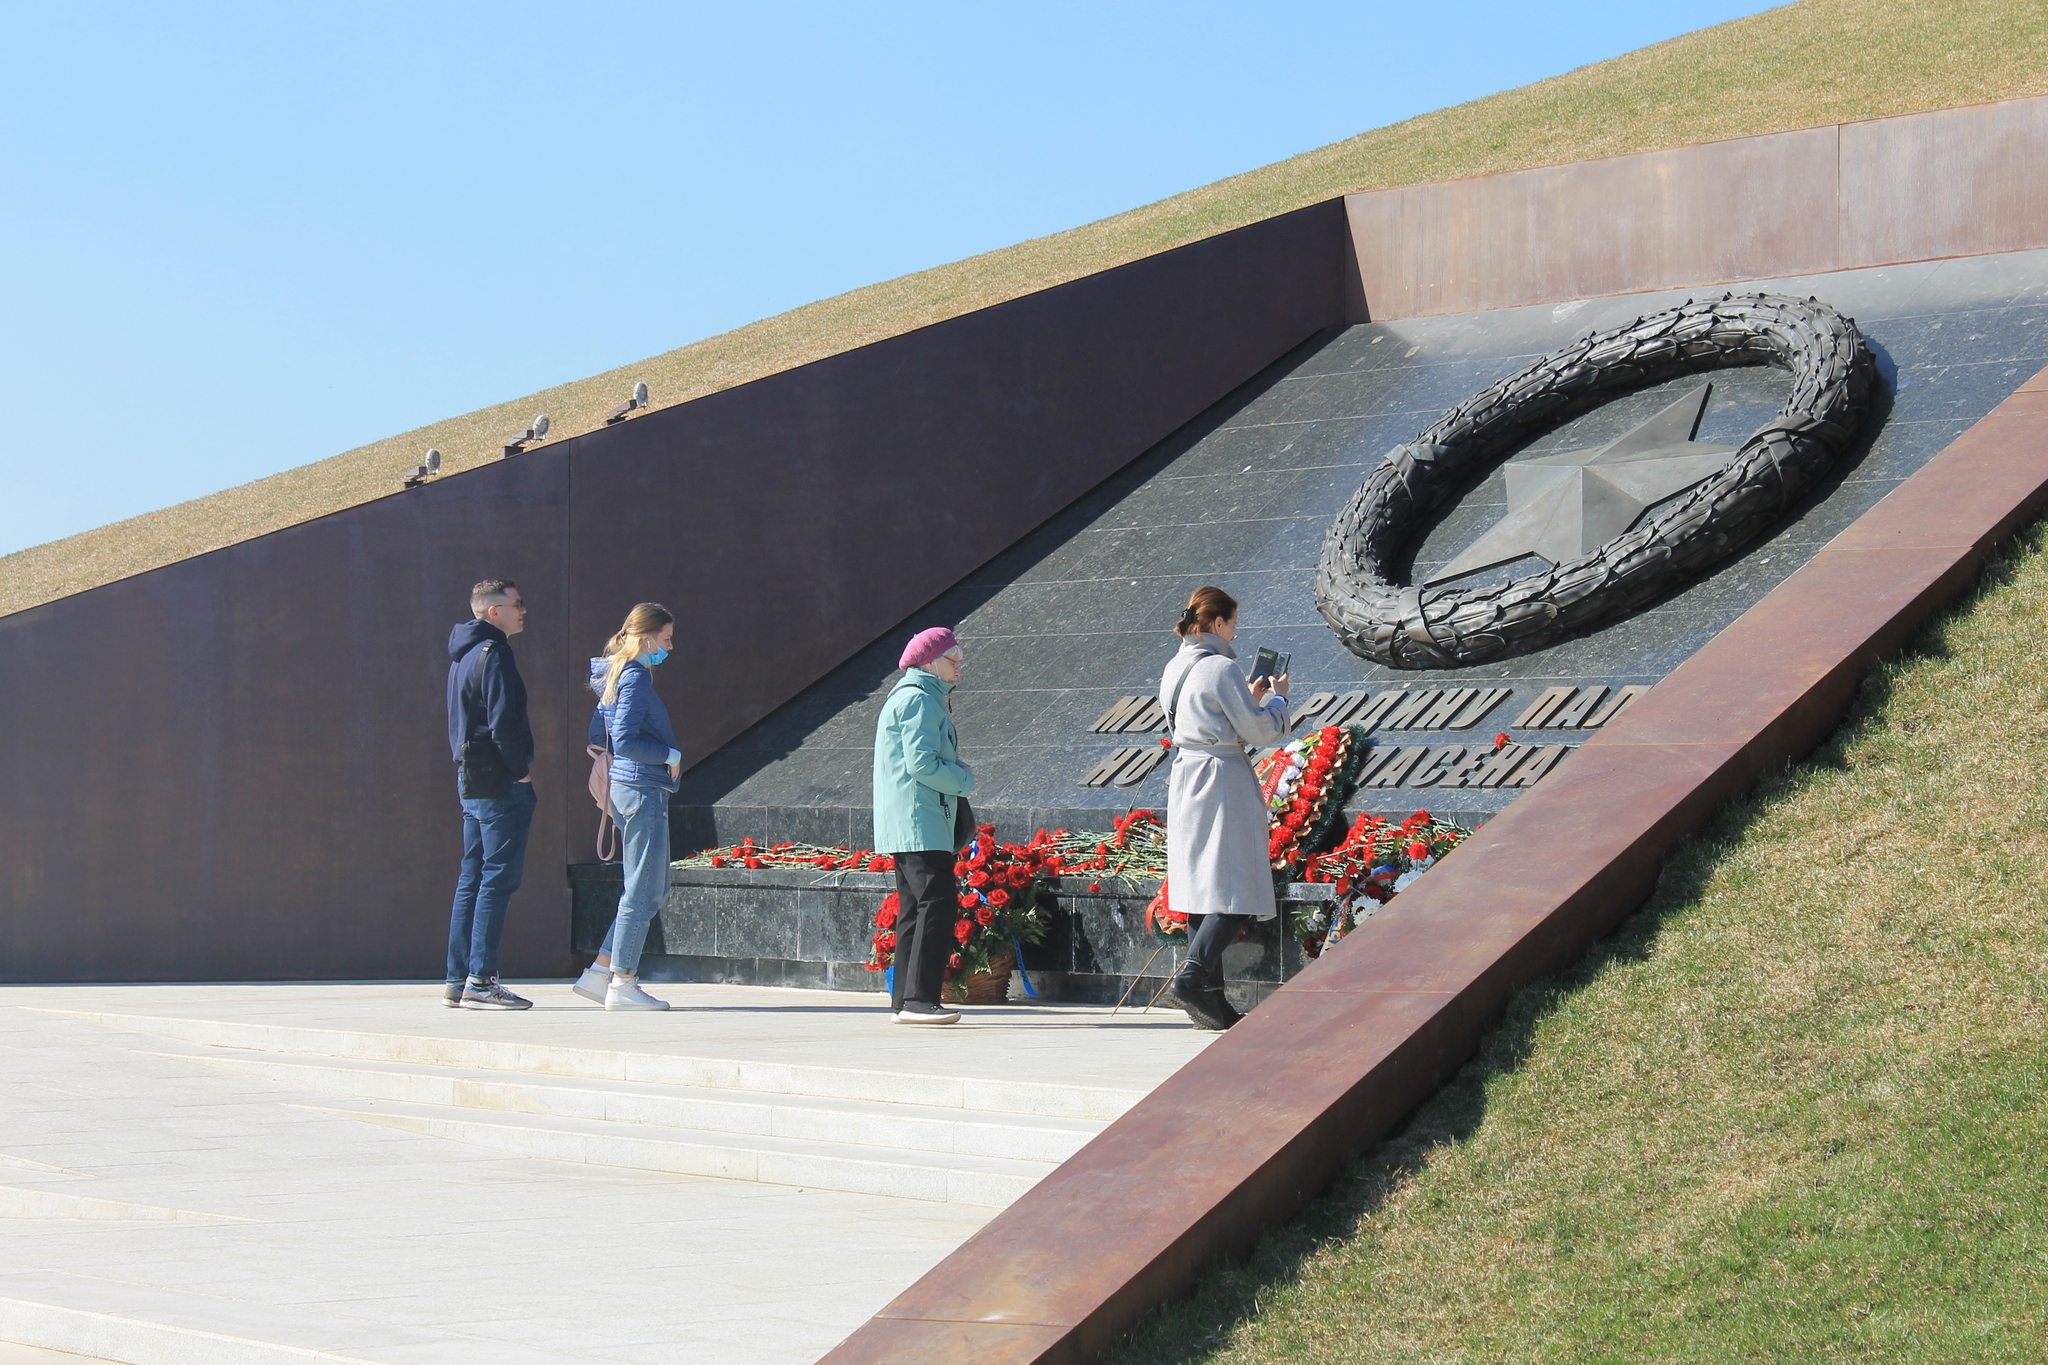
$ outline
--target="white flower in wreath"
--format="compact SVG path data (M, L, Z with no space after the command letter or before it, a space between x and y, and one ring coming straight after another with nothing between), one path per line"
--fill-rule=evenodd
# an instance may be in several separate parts
M1392 888L1397 893L1418 878L1436 862L1433 857L1427 856L1411 863L1410 869L1402 874L1395 881Z

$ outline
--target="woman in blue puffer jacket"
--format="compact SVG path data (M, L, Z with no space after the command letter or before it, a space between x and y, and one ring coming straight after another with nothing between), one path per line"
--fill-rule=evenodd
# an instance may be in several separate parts
M583 973L574 990L610 1010L667 1010L668 1004L644 992L637 971L648 928L667 894L670 862L668 803L679 784L680 757L666 708L655 689L650 670L668 657L673 639L673 616L659 604L643 603L634 607L602 656L591 660L590 686L599 699L589 727L589 743L605 747L611 753L609 801L621 838L625 883L615 919L594 964Z

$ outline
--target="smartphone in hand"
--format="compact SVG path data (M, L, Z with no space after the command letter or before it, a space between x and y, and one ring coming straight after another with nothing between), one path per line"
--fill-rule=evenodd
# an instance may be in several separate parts
M1256 653L1250 676L1254 682L1262 678L1271 679L1284 671L1281 655L1276 650L1261 647Z

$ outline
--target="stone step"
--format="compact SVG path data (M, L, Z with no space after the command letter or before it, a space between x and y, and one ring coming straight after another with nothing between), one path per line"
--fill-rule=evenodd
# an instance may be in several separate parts
M363 1099L395 1101L481 1111L654 1125L735 1135L771 1136L865 1147L948 1153L1056 1163L1071 1155L1105 1126L1103 1121L1013 1114L984 1114L948 1107L533 1075L514 1078L502 1072L399 1063L366 1066L342 1059L210 1050L152 1053Z
M295 1106L418 1134L458 1141L521 1157L987 1207L1006 1207L1051 1170L1055 1164L951 1153L918 1152L760 1135L738 1135L656 1125L536 1115L512 1115L392 1101L362 1100L336 1104Z
M382 1323L315 1304L276 1305L148 1282L142 1267L127 1267L135 1278L122 1278L122 1267L111 1266L91 1277L57 1270L0 1270L0 1340L126 1365L415 1365L419 1362L480 1358L504 1365L555 1365L560 1353L457 1331Z
M1142 1099L1145 1091L977 1077L584 1047L513 1040L440 1037L111 1012L46 1009L39 1011L120 1030L210 1046L384 1063L397 1063L768 1094L799 1095L1011 1114L1111 1121Z

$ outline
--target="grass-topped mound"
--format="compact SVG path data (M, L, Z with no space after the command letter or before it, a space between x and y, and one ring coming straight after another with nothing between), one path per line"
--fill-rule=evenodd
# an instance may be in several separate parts
M1051 286L1349 191L1485 174L1759 133L2048 92L2048 7L2039 0L1805 0L1793 5L1697 32L1545 81L1395 124L1096 223L830 298L614 371L528 395L213 495L0 558L0 615L392 493L429 445L443 449L450 472L480 464L537 411L547 411L561 436L593 428L637 378L649 382L658 406L681 402Z
M2041 1361L2048 1354L2048 862L2048 713L2041 666L2048 629L2048 538L2038 526L1995 565L1975 599L1926 630L1913 655L1870 679L1850 723L1812 759L1773 779L1673 857L1649 906L1568 975L1522 991L1472 1064L1302 1219L1266 1240L1250 1264L1211 1275L1193 1301L1169 1308L1113 1359L1123 1365L1379 1362Z

